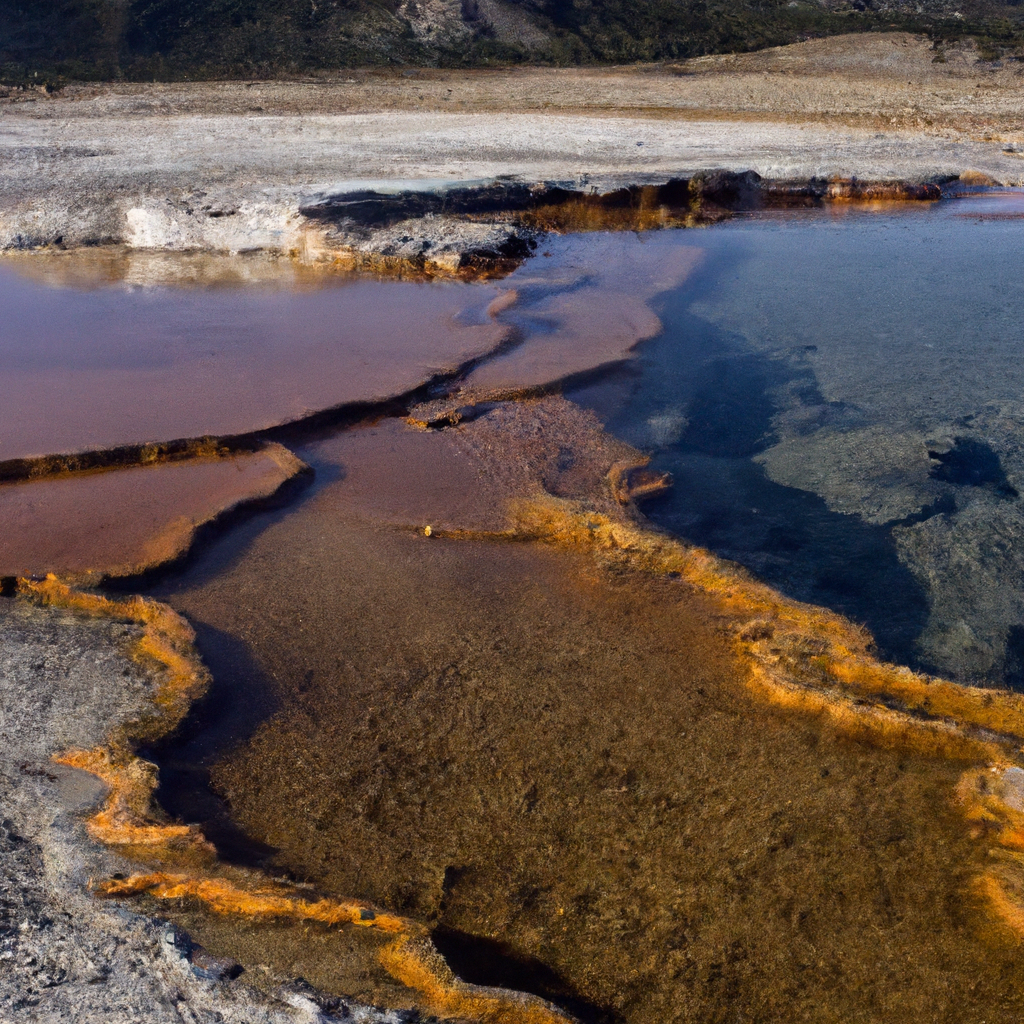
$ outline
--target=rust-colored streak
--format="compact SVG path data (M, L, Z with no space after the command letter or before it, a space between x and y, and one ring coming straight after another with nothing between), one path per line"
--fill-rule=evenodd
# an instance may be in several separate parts
M828 610L792 601L710 553L587 510L575 503L547 496L517 505L518 534L560 544L583 545L643 571L672 574L687 584L717 598L726 613L735 642L749 668L744 683L758 697L779 708L827 722L834 731L850 739L937 758L973 763L963 774L957 795L965 819L1008 859L1000 876L989 872L976 879L977 888L996 917L1024 939L1024 812L1011 805L1001 783L1004 771L1024 765L1024 697L1017 694L959 685L879 661L870 653L870 634Z
M431 1012L494 1024L562 1024L572 1019L539 998L514 992L471 985L457 979L431 942L425 925L377 909L360 900L306 899L260 877L241 885L217 875L216 852L197 828L161 821L152 799L157 785L157 766L137 756L135 746L144 739L154 739L174 729L209 684L209 675L193 649L194 632L183 618L161 603L140 597L117 600L75 590L51 575L42 581L18 580L19 593L41 604L129 622L144 627L131 653L140 662L157 669L158 688L152 699L155 710L153 717L120 727L105 745L91 750L69 750L55 755L54 761L92 773L109 788L103 806L87 820L88 832L97 840L149 863L174 862L190 866L190 873L151 872L99 882L94 890L101 895L126 897L146 893L159 900L196 899L217 913L259 920L286 919L313 922L329 927L353 925L397 936L381 953L382 964L399 981L418 992Z
M976 882L976 891L990 909L991 913L1018 937L1024 939L1024 906L1010 895L1005 881L992 870L979 876Z
M99 595L77 591L50 575L41 581L19 580L19 592L42 604L139 624L143 628L130 653L137 661L158 671L159 687L152 699L155 713L143 721L125 724L109 738L107 745L90 750L67 750L54 756L55 761L90 772L102 780L109 789L103 805L86 823L91 836L108 845L155 849L171 846L192 848L196 852L212 857L212 849L196 829L155 820L152 797L157 785L156 767L135 754L135 746L144 739L155 739L176 727L187 713L193 701L205 693L210 677L193 650L194 633L186 621L165 605L138 596L116 601Z
M380 960L392 976L422 993L426 997L433 1012L450 1018L481 1021L487 1024L562 1024L571 1019L551 1004L534 996L497 989L469 985L456 978L430 941L409 935L399 938L381 951Z
M919 753L970 760L1017 754L1024 739L1024 699L1020 695L958 685L878 661L870 652L870 634L829 610L790 600L708 552L583 509L568 501L548 497L519 504L518 519L522 534L561 543L590 545L644 570L675 574L683 581L718 599L731 620L735 641L750 666L747 685L774 704L807 713L826 715L841 731L888 746L904 746Z
M108 787L108 795L102 807L87 822L88 831L94 838L107 845L124 846L162 847L173 842L191 839L202 843L202 838L188 826L153 823L149 821L151 798L156 786L156 768L152 764L132 755L119 757L108 748L98 748L91 750L70 750L54 756L54 761L92 773Z
M426 934L426 930L415 922L374 909L366 902L323 899L312 901L295 897L274 886L246 889L222 878L198 878L186 875L151 873L102 882L97 887L98 892L111 896L123 896L147 893L159 899L178 899L190 897L200 900L215 912L264 919L290 919L312 921L331 926L350 924L391 933L410 934Z
M458 1019L482 1021L488 1024L562 1024L571 1019L551 1004L531 995L471 985L458 979L432 944L426 928L417 922L380 911L363 902L325 899L313 901L292 895L277 887L242 888L225 879L160 873L152 873L101 882L96 891L107 896L130 896L145 893L158 899L173 900L188 898L199 900L214 912L260 920L287 919L320 923L327 926L353 925L391 934L396 938L381 950L379 959L396 980L419 993L431 1012Z

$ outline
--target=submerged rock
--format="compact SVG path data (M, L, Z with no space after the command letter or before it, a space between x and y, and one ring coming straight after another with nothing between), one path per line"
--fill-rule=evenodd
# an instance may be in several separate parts
M671 473L651 469L645 465L631 465L627 463L615 463L607 475L615 498L622 504L634 502L666 493L673 485Z

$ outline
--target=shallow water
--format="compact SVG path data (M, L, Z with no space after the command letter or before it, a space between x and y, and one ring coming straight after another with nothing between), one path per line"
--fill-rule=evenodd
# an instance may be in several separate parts
M0 384L6 396L0 410L0 465L14 460L208 436L229 437L263 431L347 405L378 405L459 371L468 371L468 385L477 392L515 393L624 358L639 339L656 335L661 325L645 300L683 281L700 260L700 251L668 236L644 246L629 236L604 235L585 238L556 260L539 259L502 284L372 279L368 276L308 268L260 257L143 257L116 251L71 253L0 261Z
M598 410L614 433L654 454L654 465L676 475L672 494L646 510L655 523L749 567L792 596L833 608L870 627L884 655L963 680L1024 684L1024 517L1018 491L1024 490L1024 281L1019 272L1024 249L1024 196L1012 193L921 207L740 219L700 234L706 261L694 278L656 303L665 327L621 372L570 393Z
M723 607L672 578L537 542L509 543L510 501L547 496L577 500L595 514L615 504L603 481L609 467L643 449L676 478L674 491L644 506L655 524L743 563L781 590L868 623L884 654L964 679L1024 683L1024 474L1019 217L1024 204L1013 194L944 204L742 219L708 230L557 238L499 286L365 282L276 290L259 273L228 288L170 289L165 267L140 289L81 290L81 278L0 279L12 312L2 335L11 394L0 424L28 452L189 434L193 424L270 424L345 401L394 395L474 357L444 430L417 430L392 415L345 430L313 423L288 439L317 477L288 507L254 514L145 586L189 616L217 683L180 735L158 750L166 809L201 826L226 860L292 875L331 894L359 897L427 923L453 966L470 981L530 988L595 1021L962 1019L964 1005L988 1020L1019 1020L1018 947L986 925L967 889L986 853L949 807L962 766L864 745L757 703L742 687L745 669L723 626ZM397 1006L415 1003L352 933L237 925L192 908L181 911L204 943L335 991ZM572 402L524 397L563 377ZM65 402L52 387L58 377L79 389Z
M502 523L502 481L472 487L503 435L549 432L549 451L527 459L551 491L569 491L590 446L585 435L558 434L527 404L516 404L517 422L473 421L466 430L420 432L392 419L300 448L319 476L293 509L257 517L214 544L196 563L155 590L198 627L200 649L218 681L214 705L192 717L192 732L155 756L162 765L168 809L203 826L226 856L425 921L454 968L472 983L511 985L546 996L592 1024L728 1021L956 1020L965 1003L993 1022L1019 1018L1015 944L977 935L978 921L963 894L980 855L947 806L957 767L851 743L757 704L741 686L745 669L728 642L719 608L669 577L602 566L588 552L491 538L424 536L422 523L495 529ZM302 949L281 949L274 931L234 933L222 919L192 910L183 919L203 943L373 1002L399 998L373 971L373 948L340 959L315 928ZM204 784L206 773L233 817L233 829Z
M193 283L157 275L141 286L131 278L105 281L102 267L84 268L68 253L63 275L26 275L24 261L0 264L0 385L6 395L0 415L0 461L210 435L235 435L261 430L346 403L383 401L485 354L507 338L508 330L486 314L487 305L502 293L496 286L374 281L339 275L295 282L289 263L280 268L286 287L259 273L228 282L230 286L181 287ZM61 287L69 278L80 287Z

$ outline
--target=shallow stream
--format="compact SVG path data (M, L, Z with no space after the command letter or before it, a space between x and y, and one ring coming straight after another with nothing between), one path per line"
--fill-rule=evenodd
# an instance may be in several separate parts
M280 268L102 264L106 281L63 265L0 273L0 295L13 313L0 335L0 375L13 399L0 410L0 461L208 435L281 438L316 474L282 505L237 517L173 566L117 585L164 599L192 621L215 687L177 736L146 754L161 763L163 807L201 826L225 862L284 875L427 922L452 966L469 981L532 990L589 1021L958 1020L966 1002L992 1023L1024 1013L1013 944L983 933L966 890L980 853L949 809L959 767L852 742L757 704L737 684L744 671L722 631L722 607L664 574L648 575L512 534L515 503L549 496L601 510L607 469L644 451L675 486L641 506L653 526L740 563L783 593L866 623L884 657L964 682L1024 689L1023 195L1010 191L942 202L740 217L710 229L549 237L533 259L500 283L438 284L306 278L281 289ZM278 957L317 986L393 1006L416 1003L353 938L232 925L187 906L174 911L212 947L253 964ZM43 324L46 359L30 344Z

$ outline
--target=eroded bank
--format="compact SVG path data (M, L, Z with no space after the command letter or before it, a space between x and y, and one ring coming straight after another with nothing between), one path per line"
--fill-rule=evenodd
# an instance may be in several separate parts
M134 862L93 876L98 892L142 897L144 908L182 920L217 956L234 958L290 1012L281 980L302 975L320 991L290 990L295 1012L327 1013L340 995L477 1019L550 1019L559 1015L543 998L583 1017L701 1019L737 1002L762 1018L814 1011L849 1019L848 993L867 993L880 1015L955 1014L967 1003L996 1019L1015 1017L1021 698L954 684L877 663L868 634L833 614L792 601L706 553L651 531L631 498L665 489L638 451L606 434L595 417L559 397L535 398L560 377L587 369L588 337L607 317L589 315L620 276L624 295L667 274L590 354L593 369L660 329L642 305L701 265L684 246L667 262L668 235L646 249L651 265L629 270L634 251L603 239L598 265L565 268L564 280L525 280L515 303L483 315L520 333L421 393L404 395L402 411L348 431L313 420L290 440L318 480L293 507L246 520L156 586L194 621L214 672L269 701L238 735L216 737L196 762L252 844L248 864L216 845L180 803L170 821L150 802L155 776L132 750L165 730L117 726L60 758L91 771L110 787L91 834ZM130 630L179 619L159 606L78 596L55 583L8 583L6 589L124 622ZM164 639L156 630L155 698L168 727L187 709L160 686L190 673L185 696L202 677L186 632ZM540 1001L474 989L495 984L539 991ZM187 744L154 755L190 762ZM198 743L208 721L200 711L192 725Z

